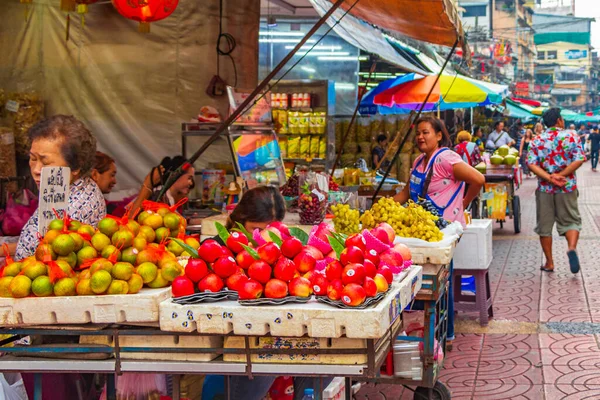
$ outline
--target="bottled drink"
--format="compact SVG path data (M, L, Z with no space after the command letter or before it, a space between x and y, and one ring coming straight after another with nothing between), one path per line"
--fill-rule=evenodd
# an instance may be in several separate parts
M312 389L305 389L303 398L301 399L304 400L314 400L314 390Z

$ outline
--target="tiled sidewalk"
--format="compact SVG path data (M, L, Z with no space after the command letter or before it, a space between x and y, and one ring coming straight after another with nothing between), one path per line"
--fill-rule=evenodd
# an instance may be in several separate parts
M570 399L600 399L600 174L593 174L586 163L579 173L580 209L584 223L579 248L582 271L577 275L571 274L568 267L565 240L556 237L554 250L556 270L553 274L542 273L539 268L543 260L537 237L533 231L535 222L534 179L527 180L518 192L523 209L522 233L515 235L510 220L501 231L496 223L494 233L494 259L490 269L495 317L487 328L480 328L476 314L458 314L456 327L457 335L453 351L448 353L440 380L452 391L452 400L539 399L549 400ZM413 399L413 393L400 387L369 384L358 393L357 399Z

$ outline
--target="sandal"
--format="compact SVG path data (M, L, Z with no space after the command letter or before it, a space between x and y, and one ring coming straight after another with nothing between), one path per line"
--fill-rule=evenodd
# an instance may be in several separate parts
M550 268L548 268L544 265L540 267L540 270L546 272L554 272L554 267Z
M571 250L567 252L567 257L568 255L570 269L573 274L574 274L578 273L580 269L580 265L578 256L575 250Z

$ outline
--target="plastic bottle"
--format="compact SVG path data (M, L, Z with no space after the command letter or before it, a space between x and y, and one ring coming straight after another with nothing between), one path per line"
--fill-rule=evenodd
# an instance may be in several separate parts
M303 398L301 399L304 400L314 400L314 390L312 389L305 389Z

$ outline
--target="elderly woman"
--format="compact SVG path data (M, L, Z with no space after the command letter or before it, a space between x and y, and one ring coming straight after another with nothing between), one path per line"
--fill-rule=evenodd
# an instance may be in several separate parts
M83 123L72 116L56 115L39 122L28 131L31 144L29 165L32 177L38 186L40 185L42 168L51 166L70 167L71 171L68 207L68 215L73 219L95 227L106 214L106 205L101 191L95 182L91 179L90 174L94 163L96 150L96 140ZM24 227L19 239L15 259L21 259L33 255L39 243L38 236L38 215L37 210Z
M478 146L475 142L472 142L472 138L470 133L466 131L460 131L457 136L457 140L458 144L454 148L455 152L459 154L462 158L464 162L474 167L483 161L481 155L480 150Z

